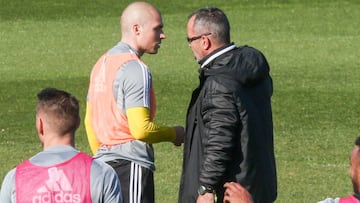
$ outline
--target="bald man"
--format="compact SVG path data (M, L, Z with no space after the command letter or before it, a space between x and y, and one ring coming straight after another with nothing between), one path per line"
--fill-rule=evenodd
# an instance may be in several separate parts
M156 105L150 70L140 58L144 53L153 54L157 53L162 40L166 38L163 29L162 17L157 8L147 2L135 2L127 6L123 12L120 20L122 37L120 42L103 55L94 66L91 74L87 100L87 105L85 123L89 143L95 158L103 160L114 168L120 179L124 203L131 202L154 203L154 188L153 171L155 170L153 144L161 142L171 142L176 146L183 144L184 128L180 126L171 127L158 125L153 122L156 109Z

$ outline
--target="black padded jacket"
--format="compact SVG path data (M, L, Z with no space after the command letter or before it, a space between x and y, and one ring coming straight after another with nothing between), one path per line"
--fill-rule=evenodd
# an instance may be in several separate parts
M251 194L255 203L262 203L273 202L277 195L277 183L273 136L273 127L271 101L273 90L272 80L269 73L269 65L262 53L252 47L241 46L226 52L217 57L200 69L200 84L193 92L187 114L185 144L184 142L183 166L179 194L179 203L189 203L196 202L198 187L202 185L212 188L216 191L217 202L222 202L224 191L223 184L228 181L240 182ZM200 62L201 64L213 55L222 50L233 45L229 45L218 50Z

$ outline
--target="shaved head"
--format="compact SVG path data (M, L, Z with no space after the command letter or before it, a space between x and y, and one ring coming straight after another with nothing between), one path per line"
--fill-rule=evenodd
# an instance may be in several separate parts
M130 34L133 28L133 25L138 24L142 26L145 26L147 22L149 22L150 19L154 18L154 15L159 15L159 10L158 12L157 8L150 4L145 2L136 2L129 4L122 13L120 21L122 33L124 35Z
M122 13L120 20L121 30L121 41L128 44L138 52L139 56L143 55L143 53L156 54L161 44L161 40L166 38L166 37L163 31L163 24L161 14L157 8L149 3L145 2L135 2L130 4L126 7Z

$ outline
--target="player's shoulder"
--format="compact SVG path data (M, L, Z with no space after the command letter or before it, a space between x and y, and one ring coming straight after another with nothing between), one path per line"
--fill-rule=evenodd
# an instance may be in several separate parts
M148 68L146 64L139 60L138 60L132 59L134 60L130 60L125 63L122 68L127 71L144 71L144 70L148 71Z
M318 202L319 203L338 203L340 200L340 198L327 198L323 200Z
M7 178L8 180L15 179L16 169L17 168L14 168L9 171L7 173L4 178L4 182Z
M106 163L102 161L97 159L93 159L91 169L91 173L95 175L96 174L100 175L109 174L116 174L114 170L111 166Z
M93 159L92 162L92 167L95 167L100 169L107 170L109 168L111 168L111 166L106 163L105 162L98 159Z
M122 78L125 80L135 81L140 80L142 81L145 77L145 79L149 77L151 74L150 70L143 62L135 60L131 60L126 63L120 68L118 73L120 78Z

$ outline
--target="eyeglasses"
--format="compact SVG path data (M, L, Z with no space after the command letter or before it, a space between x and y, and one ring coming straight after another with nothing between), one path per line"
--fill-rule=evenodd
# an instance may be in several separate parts
M189 44L194 41L199 39L203 36L207 36L213 34L211 33L204 33L206 34L202 34L194 37L189 38L189 37L186 38Z

